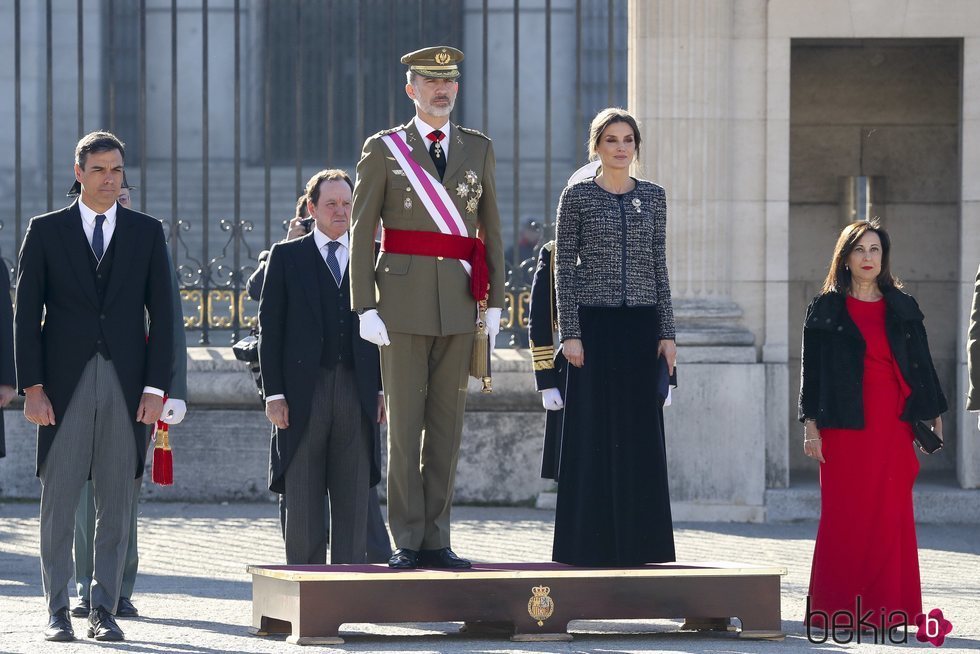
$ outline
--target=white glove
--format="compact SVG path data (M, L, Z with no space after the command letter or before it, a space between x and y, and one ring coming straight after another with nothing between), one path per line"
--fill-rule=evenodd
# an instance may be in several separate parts
M186 414L186 404L184 400L172 398L168 398L164 404L161 416L161 420L168 425L175 425L181 423Z
M385 324L376 309L370 309L363 312L359 318L359 333L361 338L378 346L384 346L391 345Z
M488 308L486 314L486 322L489 338L490 352L493 352L496 338L500 330L502 309L498 308Z
M541 390L542 402L545 409L550 411L561 410L564 405L560 392L557 388L549 388Z

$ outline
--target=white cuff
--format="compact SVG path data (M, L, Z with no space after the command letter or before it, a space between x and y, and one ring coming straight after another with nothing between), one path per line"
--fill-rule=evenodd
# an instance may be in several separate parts
M156 395L160 397L164 397L166 393L162 390L154 387L149 386L145 386L143 390L143 394L151 394Z
M285 400L285 395L283 394L277 394L269 396L266 399L266 404L276 400Z

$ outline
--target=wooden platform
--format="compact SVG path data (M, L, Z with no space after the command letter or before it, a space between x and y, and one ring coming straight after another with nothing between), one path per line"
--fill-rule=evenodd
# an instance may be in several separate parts
M512 640L572 640L566 629L571 620L685 618L690 627L723 630L732 616L741 620L741 638L782 639L780 607L780 577L787 573L784 568L722 562L654 564L633 568L581 568L552 563L475 564L471 570L451 571L426 569L393 571L385 565L247 566L253 582L253 635L289 633L288 642L296 644L343 644L338 632L343 623L393 623L463 621L467 632L510 636Z

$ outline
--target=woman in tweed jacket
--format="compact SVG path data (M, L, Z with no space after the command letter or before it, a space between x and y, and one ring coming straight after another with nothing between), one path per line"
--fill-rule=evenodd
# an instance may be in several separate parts
M565 187L558 206L556 257L556 292L560 338L570 369L565 396L565 418L560 452L561 479L558 492L553 558L560 563L588 566L618 566L670 561L675 559L667 481L661 398L657 398L658 378L673 372L675 357L673 314L665 254L666 204L664 188L629 176L629 169L640 149L640 131L633 116L621 109L608 108L592 120L589 141L591 157L601 160L600 175Z

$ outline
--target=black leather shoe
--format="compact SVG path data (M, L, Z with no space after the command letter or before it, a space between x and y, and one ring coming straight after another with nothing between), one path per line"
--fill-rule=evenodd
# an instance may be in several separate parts
M87 633L88 637L100 641L121 641L125 638L122 630L118 627L112 614L100 605L92 609L88 619L89 625Z
M418 551L405 548L397 548L388 561L389 568L398 569L414 569L418 567L419 563L418 561L419 555Z
M120 597L117 606L115 614L116 618L132 618L139 617L139 612L130 599L125 597Z
M62 642L73 641L75 637L67 606L49 617L48 625L44 632L44 638L48 641Z
M71 615L75 617L85 618L89 616L90 610L90 601L84 598L79 600L79 604L75 608L71 609Z
M471 568L471 562L465 559L458 557L449 547L433 550L421 550L419 556L419 566L429 568L462 569Z

